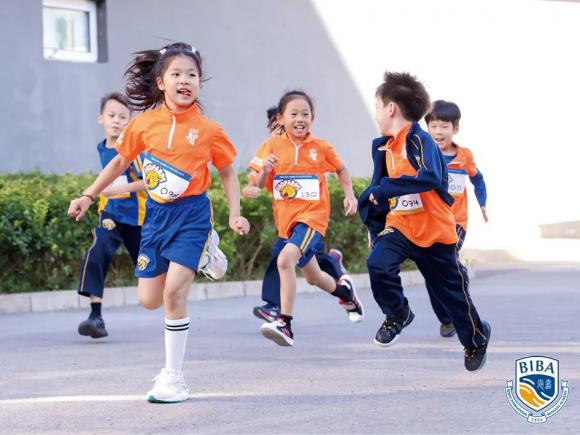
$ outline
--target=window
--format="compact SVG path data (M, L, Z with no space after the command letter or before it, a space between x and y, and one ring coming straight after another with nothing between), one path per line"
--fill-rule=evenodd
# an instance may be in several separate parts
M43 42L45 59L87 62L96 62L98 58L97 35L97 5L95 1L85 0L43 0Z

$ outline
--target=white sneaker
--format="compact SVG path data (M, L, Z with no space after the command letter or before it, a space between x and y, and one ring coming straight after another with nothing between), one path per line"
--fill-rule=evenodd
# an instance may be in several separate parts
M228 265L228 261L226 256L218 247L220 239L218 233L212 229L212 230L208 246L203 256L199 270L201 272L210 280L215 280L223 278L227 270Z
M340 285L344 285L348 287L352 292L353 297L352 301L345 301L339 298L339 304L344 308L347 313L348 318L352 323L357 323L363 320L364 316L364 308L362 303L358 297L355 286L354 282L351 276L345 274L340 277L338 282Z
M155 403L172 403L181 402L187 400L189 396L189 392L183 378L183 373L164 368L160 372L153 380L154 384L153 388L147 393L147 401Z

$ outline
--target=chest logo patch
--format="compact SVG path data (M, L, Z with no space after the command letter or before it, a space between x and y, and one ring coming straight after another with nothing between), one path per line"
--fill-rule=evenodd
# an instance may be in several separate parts
M187 142L191 145L194 145L196 140L199 136L199 130L195 128L191 128L188 133L186 137Z

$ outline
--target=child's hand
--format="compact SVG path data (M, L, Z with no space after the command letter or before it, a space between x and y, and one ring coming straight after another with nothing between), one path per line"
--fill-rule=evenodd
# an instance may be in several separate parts
M76 222L80 221L90 207L93 201L89 196L84 195L71 201L67 212L70 217L75 218Z
M273 154L271 154L263 160L263 170L267 173L271 173L279 159Z
M344 211L345 216L351 216L355 214L357 210L357 199L353 196L351 197L345 197L343 201Z
M376 206L378 205L378 201L375 198L372 193L371 193L369 197L369 201Z
M487 207L483 206L481 208L482 215L485 222L487 223L489 219L488 218L487 211L486 213L486 208Z
M259 194L261 189L259 187L255 186L248 185L243 189L242 193L245 198L249 199L253 199L257 198Z
M250 229L250 225L247 219L242 216L233 216L235 217L230 217L229 221L229 225L231 229L240 235L244 235L248 233Z

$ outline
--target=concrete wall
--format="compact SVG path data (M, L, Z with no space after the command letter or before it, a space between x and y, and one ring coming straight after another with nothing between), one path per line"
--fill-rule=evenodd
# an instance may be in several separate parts
M134 51L159 47L165 44L164 38L189 42L199 49L205 59L205 70L211 80L205 83L200 96L211 118L221 123L239 150L238 167L245 167L256 149L265 137L265 109L277 101L285 90L297 87L310 92L317 104L317 116L314 127L315 134L332 141L355 174L366 174L370 169L369 144L376 131L374 123L342 61L311 3L305 0L139 0L107 0L108 63L79 63L44 60L42 50L42 0L15 0L4 3L0 11L0 56L3 60L0 76L5 86L0 117L0 171L28 171L37 169L62 173L99 169L95 146L102 132L96 121L100 96L108 91L122 88L122 74Z

